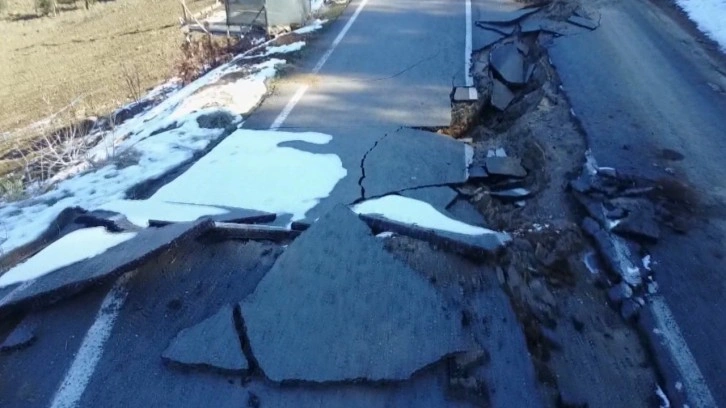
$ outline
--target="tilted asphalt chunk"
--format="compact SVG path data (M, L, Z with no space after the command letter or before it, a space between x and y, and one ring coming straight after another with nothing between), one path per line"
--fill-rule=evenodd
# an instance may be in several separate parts
M416 189L405 190L400 193L402 196L426 202L438 209L444 209L452 203L457 197L458 193L450 187L446 186L436 186L432 187L428 187Z
M596 221L591 218L585 218L582 225L584 231L592 237L602 257L611 271L622 278L622 280L631 286L635 287L642 284L642 276L639 264L640 260L633 254L629 247L627 242L622 238L603 229Z
M180 241L194 238L211 229L214 224L210 219L195 222L174 224L161 228L148 228L138 232L136 236L107 250L101 254L64 267L40 277L33 281L9 286L0 291L1 300L0 309L0 316L15 309L29 306L38 307L44 306L109 281L138 267Z
M494 107L500 111L503 111L507 108L514 98L514 94L507 86L497 79L493 79L493 88L491 98L491 103Z
M193 368L205 369L230 374L240 374L245 372L250 368L242 348L233 315L233 309L231 305L226 305L213 315L194 326L184 329L177 334L162 355L163 360L169 364Z
M526 71L524 58L515 44L510 43L493 49L490 54L490 62L493 69L508 83L514 85L523 85L527 82L525 77Z
M290 245L259 284L254 293L240 303L241 314L252 354L267 378L278 383L368 381L375 382L405 380L417 371L453 353L468 350L471 345L464 335L460 320L460 310L448 304L428 281L386 251L364 223L347 208L338 205L314 224Z

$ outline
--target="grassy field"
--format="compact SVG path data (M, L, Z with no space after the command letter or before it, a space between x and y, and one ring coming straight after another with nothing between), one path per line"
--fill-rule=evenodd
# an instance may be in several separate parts
M6 10L0 12L0 109L0 133L24 127L61 109L80 97L76 114L80 116L107 113L132 98L132 93L124 78L127 73L134 78L138 75L141 90L154 86L172 75L174 64L180 53L179 48L183 38L178 21L182 13L179 0L121 0L99 1L86 10L83 0L76 1L74 5L63 5L57 15L52 17L37 17L33 0L7 0ZM193 13L213 4L215 0L187 0L187 5Z

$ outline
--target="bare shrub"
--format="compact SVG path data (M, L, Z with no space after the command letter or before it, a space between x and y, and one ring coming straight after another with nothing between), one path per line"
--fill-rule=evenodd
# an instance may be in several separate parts
M182 80L184 84L188 84L206 72L220 65L230 61L235 51L237 40L233 40L228 37L224 39L214 39L208 32L200 37L187 36L181 47L181 56L175 65L175 69L178 77Z
M56 0L35 0L34 2L36 14L41 15L55 15L57 12L57 4Z
M142 92L141 81L138 70L137 66L130 67L126 65L122 65L122 76L128 92L130 97L135 101L138 101L143 96Z

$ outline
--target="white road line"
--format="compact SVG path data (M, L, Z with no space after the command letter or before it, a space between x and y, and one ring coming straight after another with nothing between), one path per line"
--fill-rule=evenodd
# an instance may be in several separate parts
M88 331L62 383L56 392L51 403L50 408L72 408L77 406L90 380L103 353L104 346L112 331L114 323L127 298L128 292L128 282L135 275L135 271L123 275L115 284L104 299L101 305L95 321Z
M318 74L331 55L350 29L369 0L362 0L357 9L340 32L331 45L322 56L312 70L312 74ZM287 104L270 126L270 130L276 131L280 128L294 108L309 88L309 85L302 85L296 92L291 100Z
M661 296L653 296L650 300L650 304L651 310L656 321L657 328L655 333L660 337L661 343L667 347L671 355L674 359L683 380L687 393L688 400L697 408L711 408L717 406L715 401L701 372L668 306Z
M466 0L465 5L465 14L466 20L465 25L466 29L465 40L464 71L465 75L465 84L469 89L469 99L477 99L477 92L474 86L474 81L471 72L471 56L473 51L472 48L472 9L471 0Z

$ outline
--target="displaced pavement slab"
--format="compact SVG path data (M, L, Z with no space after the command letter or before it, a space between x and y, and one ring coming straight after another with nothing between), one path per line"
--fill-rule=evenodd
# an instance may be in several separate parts
M138 232L135 237L111 248L97 256L77 262L18 287L9 295L5 297L0 305L0 314L32 303L33 307L39 307L73 295L95 285L108 281L140 266L174 244L187 239L192 239L211 229L214 222L207 220L203 220L192 223L180 223L157 229L149 228Z
M522 178L527 176L527 172L521 164L521 160L519 158L494 156L495 157L488 157L484 159L485 165L488 173L494 175L510 177Z
M368 200L358 204L352 208L370 226L381 231L391 231L410 236L423 240L436 243L454 251L475 257L485 257L500 251L512 239L508 234L464 223L449 217L427 203L409 198L395 195L390 195L379 198Z
M464 183L468 177L467 170L472 151L470 146L444 135L408 128L403 128L382 138L376 147L367 155L362 183L366 197L373 197L412 188L447 184Z
M512 35L514 32L517 24L500 24L488 23L480 21L476 21L475 25L480 28L486 30L494 31L504 36Z
M0 351L4 352L16 350L30 346L36 339L36 332L39 325L39 318L35 315L25 316L0 345Z
M252 352L265 376L274 382L300 382L385 381L406 380L415 372L454 352L467 350L469 346L462 332L458 311L449 308L434 288L423 278L386 252L367 226L345 207L338 206L315 223L287 248L251 296L240 303L241 312Z
M447 207L447 211L453 218L471 225L483 227L486 227L486 222L483 216L468 200L461 198L457 198L451 205Z
M497 110L504 111L509 105L514 98L514 95L510 89L504 84L497 79L493 79L493 86L491 98L491 103Z
M501 40L505 37L502 33L488 29L480 28L474 30L472 34L472 50L477 51L482 50L491 46Z
M248 362L243 353L239 335L236 328L233 313L232 305L226 305L213 315L194 326L185 329L179 332L162 355L164 361L173 365L177 364L187 367L209 369L231 374L240 374L246 372L249 368Z
M433 187L428 187L406 190L399 192L402 196L429 203L435 208L444 209L448 207L457 197L458 193L450 187L446 186L435 186Z
M522 85L527 82L525 64L525 60L515 44L512 43L503 45L492 50L490 54L490 62L493 69L508 83L514 85Z
M491 267L469 261L457 255L440 250L437 246L415 239L400 236L395 239L385 241L385 246L396 258L400 259L432 283L451 302L462 305L462 317L467 316L466 330L471 333L477 345L476 349L486 351L488 357L484 363L472 368L472 375L478 379L482 379L489 392L490 407L538 407L542 405L538 382L522 328L513 308L509 298L497 280L496 273Z
M452 97L453 102L474 102L478 100L478 94L476 88L472 86L473 87L456 87L454 92L453 99Z

